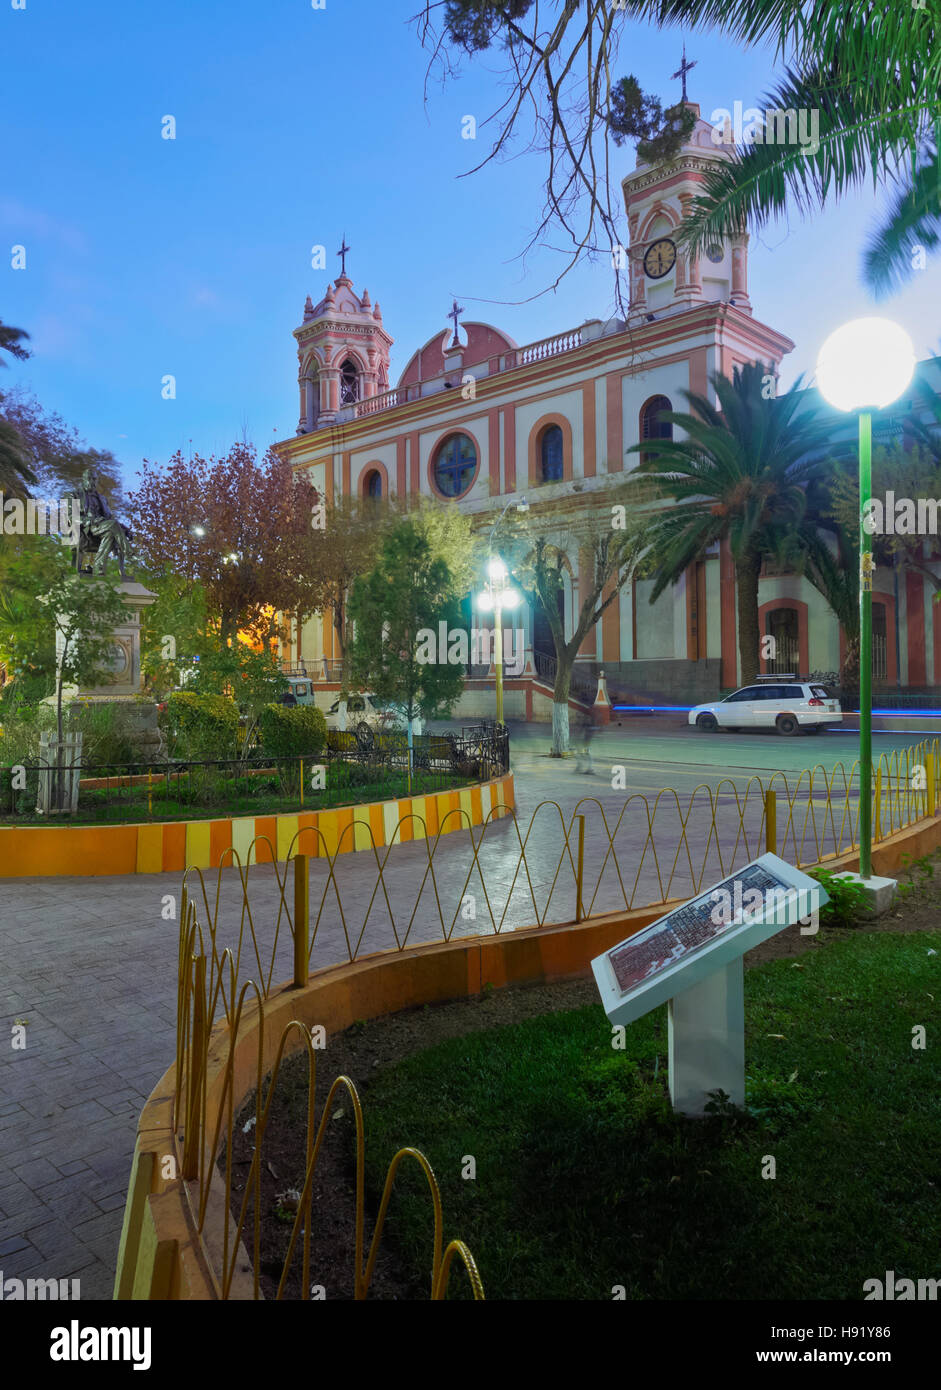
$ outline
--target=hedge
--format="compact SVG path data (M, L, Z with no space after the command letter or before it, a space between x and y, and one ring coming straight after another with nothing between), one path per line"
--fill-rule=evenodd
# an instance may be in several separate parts
M286 758L298 756L316 756L322 751L327 739L325 716L322 711L314 706L288 706L277 704L268 704L262 709L259 719L261 742L265 753L276 758Z
M167 701L167 710L170 722L185 751L185 757L230 758L237 756L238 708L232 698L222 695L200 694L189 691L172 692Z

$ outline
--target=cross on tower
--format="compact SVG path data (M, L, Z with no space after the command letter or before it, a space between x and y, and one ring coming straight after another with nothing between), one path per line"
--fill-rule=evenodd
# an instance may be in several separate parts
M672 75L672 79L682 78L682 102L686 104L687 100L686 74L697 65L697 60L687 63L685 52L685 42L684 40L682 62L680 68Z
M458 306L454 298L451 312L446 316L454 321L454 332L451 347L459 346L458 333L458 316L464 312L463 306Z
M346 276L345 261L345 256L351 249L345 242L345 234L341 246L341 247L337 253L341 259L341 275Z

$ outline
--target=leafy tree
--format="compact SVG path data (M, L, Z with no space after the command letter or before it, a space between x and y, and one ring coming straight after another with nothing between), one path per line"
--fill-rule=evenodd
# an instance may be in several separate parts
M344 682L347 650L347 603L354 581L370 572L375 563L384 536L394 517L388 502L344 496L337 498L326 510L324 528L310 542L312 550L319 558L323 612L330 615L344 667Z
M636 515L618 501L603 509L586 508L576 511L560 524L552 524L534 534L528 521L517 524L505 547L518 557L511 567L512 577L534 606L542 605L552 634L557 663L553 694L552 756L563 756L569 745L569 697L574 663L583 644L626 583L643 571L644 533ZM578 608L571 635L566 639L563 620L559 613L558 596L563 587L565 572L578 570Z
M734 161L708 175L681 236L699 247L747 223L757 228L795 206L805 214L854 189L866 179L895 195L880 225L874 230L862 262L866 285L877 294L889 293L911 275L913 246L936 250L941 230L941 186L938 179L938 137L941 130L941 12L935 3L901 5L882 18L876 15L870 0L850 0L835 6L828 0L747 0L661 0L651 6L640 0L628 0L629 8L653 13L658 20L715 26L746 43L774 43L788 61L783 80L761 101L765 110L818 112L819 149L784 141L748 143L736 150Z
M154 574L144 571L140 579L156 596L155 601L141 610L141 667L147 689L158 700L163 698L168 692L185 684L192 672L195 660L219 645L218 633L211 630L205 589L200 583L175 574Z
M355 628L350 654L352 680L384 700L394 700L404 707L410 730L417 715L427 718L452 707L463 689L464 666L448 660L449 652L437 649L437 661L423 661L424 647L422 633L431 630L437 639L440 622L450 631L462 627L462 617L454 591L454 581L446 561L436 555L416 520L410 518L397 522L383 537L374 570L354 583L348 609Z
M288 683L281 670L279 661L272 651L265 649L258 650L239 640L233 641L230 646L218 646L218 640L210 640L204 645L192 678L186 688L199 694L231 696L243 717L244 737L241 744L243 756L247 756L253 744L255 730L262 712L268 705L279 700L288 688Z
M11 429L17 437L16 448L30 471L25 480L48 493L68 495L77 490L83 472L87 467L95 473L96 485L116 515L121 515L124 509L120 464L109 450L91 449L83 445L76 430L65 422L58 413L45 411L36 398L20 384L7 391L0 391L0 441Z
M28 484L35 484L38 479L28 464L26 447L21 437L8 421L0 418L0 491L16 498L24 499L29 496Z
M475 583L480 567L482 552L482 533L474 531L474 521L454 501L442 503L426 497L410 498L407 515L414 523L417 530L428 542L432 555L445 561L451 576L453 595L462 599Z
M496 129L489 151L465 177L508 155L522 137L546 159L544 213L521 255L561 230L571 248L564 269L540 294L555 288L585 255L611 254L623 241L618 225L623 216L617 184L607 177L611 162L610 143L633 137L644 157L671 159L692 127L692 115L677 104L664 111L657 97L644 93L634 76L618 77L615 71L618 43L627 16L624 6L608 0L581 5L574 0L550 6L529 0L426 0L417 22L421 43L430 52L429 73L438 68L445 79L457 74L461 59L485 56L492 70L494 50L505 58L497 73L505 79L510 94L483 124ZM623 310L618 257L614 257L616 299Z
M504 54L498 71L510 94L491 119L498 130L489 152L471 174L508 150L530 112L535 123L530 146L546 159L546 213L530 244L545 243L561 230L572 244L567 264L555 284L603 239L617 245L620 210L612 206L607 141L622 120L628 132L656 109L625 80L612 77L625 24L638 20L690 30L716 30L743 44L766 46L785 64L783 78L762 101L763 109L819 112L819 147L760 139L736 149L734 159L708 175L680 237L702 247L749 224L756 227L794 207L808 213L868 180L893 196L865 251L862 270L869 289L885 294L911 276L915 245L934 252L941 238L941 183L937 180L941 123L941 11L935 0L913 0L882 13L867 0L687 0L603 0L585 5L570 0L551 6L526 0L425 0L418 31L435 64L449 77L462 56Z
M280 630L279 612L309 614L321 605L324 593L323 570L311 560L319 532L314 529L319 495L305 476L296 476L290 464L270 449L260 463L252 446L236 442L225 457L205 459L197 455L188 461L177 451L164 470L145 460L140 485L130 499L135 542L149 568L159 574L173 573L204 586L209 616L218 620L223 646L241 630L262 641L268 641Z
M766 389L775 380L769 366L750 364L734 368L731 380L715 372L710 379L720 405L717 409L709 398L689 391L682 392L694 413L663 411L660 418L682 428L685 438L644 440L628 450L643 455L633 486L645 498L652 479L655 484L653 498L668 505L650 517L647 534L657 575L650 598L652 602L714 543L728 541L734 563L737 589L739 652L742 683L752 682L759 669L758 585L763 558L780 550L783 533L797 531L806 515L806 485L821 473L819 456L827 440L827 427L800 395L800 380L785 394L776 397Z
M127 619L127 608L114 580L105 576L92 580L75 573L68 549L52 537L34 537L35 544L23 548L6 568L5 580L18 603L19 622L6 636L6 656L15 669L55 675L57 738L61 748L63 733L63 700L65 686L86 686L99 683L109 664L114 628Z

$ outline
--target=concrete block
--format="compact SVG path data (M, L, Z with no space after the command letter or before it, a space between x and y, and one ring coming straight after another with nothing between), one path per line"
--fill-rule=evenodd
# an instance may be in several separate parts
M864 880L856 871L846 871L834 875L834 878L851 881L860 885L864 890L869 901L869 909L865 915L875 918L883 915L891 909L897 895L897 880L873 875Z

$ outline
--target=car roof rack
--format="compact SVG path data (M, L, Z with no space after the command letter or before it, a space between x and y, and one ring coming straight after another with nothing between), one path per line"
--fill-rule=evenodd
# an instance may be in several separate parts
M755 677L755 683L766 681L772 682L791 681L795 681L800 678L794 673L779 673L781 674L767 675L762 674Z

